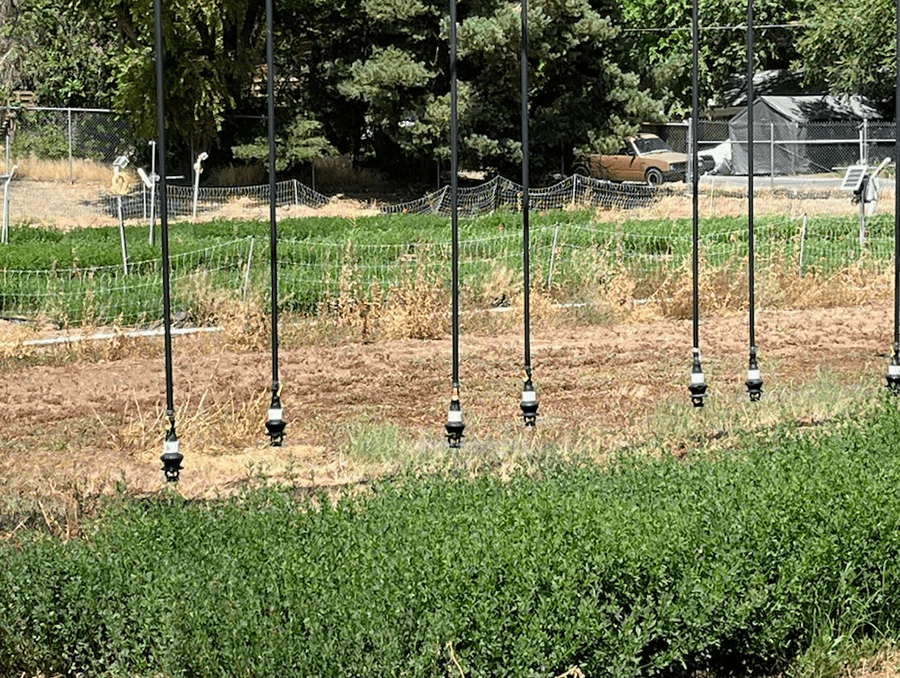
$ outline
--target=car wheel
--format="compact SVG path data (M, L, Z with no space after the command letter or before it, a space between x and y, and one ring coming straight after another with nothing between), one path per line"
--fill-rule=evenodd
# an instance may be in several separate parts
M576 175L588 178L592 175L589 170L584 164L578 164L573 169L573 173Z
M658 186L664 183L664 178L662 172L658 168L652 167L646 170L645 177L646 183L652 186Z

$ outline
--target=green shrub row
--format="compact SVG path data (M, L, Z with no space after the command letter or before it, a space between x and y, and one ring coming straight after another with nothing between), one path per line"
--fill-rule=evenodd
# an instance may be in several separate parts
M870 418L836 424L826 433L805 434L788 428L752 438L719 458L623 457L604 470L588 463L565 463L550 455L533 470L504 481L492 476L407 478L376 484L364 498L300 500L283 490L258 490L229 501L195 504L174 495L116 506L85 539L65 542L38 536L0 550L0 674L119 676L424 676L449 675L553 677L576 665L590 677L687 676L703 670L732 675L781 670L826 629L858 638L900 632L900 480L900 416L891 402Z

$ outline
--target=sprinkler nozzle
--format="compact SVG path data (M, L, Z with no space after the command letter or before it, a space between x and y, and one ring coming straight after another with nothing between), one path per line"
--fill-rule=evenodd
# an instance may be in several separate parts
M525 382L522 393L522 399L520 405L523 414L523 418L525 426L535 427L539 404L537 400L535 389L529 376Z
M167 433L164 442L164 451L160 458L163 464L162 468L167 482L178 482L180 471L182 468L181 463L184 458L179 449L180 445L173 424Z
M284 438L284 431L287 423L283 420L283 411L279 396L274 392L268 414L268 419L265 424L267 433L271 440L271 446L278 447L282 445Z
M755 346L752 346L750 352L746 384L750 400L754 402L761 400L763 381L761 375L757 359L757 350Z
M900 346L894 344L891 361L888 369L888 373L886 378L888 387L894 395L900 395Z
M707 396L707 386L701 364L699 351L695 351L691 375L691 382L689 387L691 403L695 408L704 407L704 401Z
M458 394L454 394L451 400L447 421L445 425L447 439L450 448L459 448L462 441L465 426L462 415L461 406L459 401Z

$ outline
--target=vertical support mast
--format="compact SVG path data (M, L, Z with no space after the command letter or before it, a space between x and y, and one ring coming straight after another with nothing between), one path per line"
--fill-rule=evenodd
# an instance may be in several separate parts
M748 0L747 9L747 114L748 136L748 276L749 298L749 360L746 385L751 402L761 398L763 384L758 363L755 330L755 240L754 217L754 131L753 110L754 88L754 27L753 0Z
M523 268L524 362L524 383L520 405L526 426L535 426L538 404L532 380L531 349L530 344L530 227L529 222L530 208L529 193L530 189L529 172L529 125L528 92L529 77L528 66L528 30L527 17L528 11L527 0L521 0L521 116L522 170Z
M699 169L698 159L699 131L697 123L699 116L699 17L698 0L693 0L692 19L692 97L691 139L692 229L692 295L693 311L692 315L693 325L693 358L690 387L691 402L694 407L703 407L707 389L701 362L699 335Z
M278 353L279 344L278 335L278 286L276 172L275 118L274 91L274 69L273 0L266 0L267 64L268 132L269 156L269 189L270 245L271 333L272 395L267 420L265 424L272 446L280 446L283 442L285 425L280 397Z
M450 0L450 27L450 75L451 97L450 142L451 150L451 272L452 368L452 390L450 408L445 426L448 443L451 448L458 448L461 443L465 426L463 421L459 395L460 388L459 375L459 249L458 214L458 98L457 65L457 0Z
M900 395L900 178L895 171L895 206L894 229L894 293L892 354L887 377L888 386L894 394ZM896 70L895 111L895 168L900 168L900 0L898 0L896 11L897 28L896 39Z
M157 86L158 128L158 164L160 176L160 227L162 259L163 310L166 394L166 416L169 422L169 429L165 436L163 453L160 458L164 465L163 469L167 482L178 482L183 458L175 428L175 419L173 385L170 273L167 190L165 161L166 156L164 56L165 52L161 4L162 0L154 0L155 28L155 50Z

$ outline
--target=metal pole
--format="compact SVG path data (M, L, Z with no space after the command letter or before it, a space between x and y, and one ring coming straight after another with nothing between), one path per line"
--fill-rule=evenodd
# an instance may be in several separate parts
M279 446L283 443L285 425L280 397L279 368L278 305L279 295L278 291L277 226L276 163L274 83L274 55L273 0L266 0L266 27L268 127L269 163L270 268L271 318L272 325L271 332L272 394L266 427L272 446Z
M557 224L555 228L551 249L548 277L548 291L550 291L552 286L552 281L555 263L556 251L558 243L559 228L561 227Z
M701 362L699 335L699 171L693 171L691 177L692 209L692 305L693 355L690 387L691 401L694 407L703 407L707 388ZM690 149L692 166L697 169L699 157L699 134L696 128L699 117L699 17L698 0L693 0L692 11L692 115L689 130L691 138Z
M173 482L178 480L183 458L179 450L179 443L175 429L175 417L173 387L171 312L170 272L168 229L167 196L165 161L166 145L164 59L164 42L161 5L162 0L154 0L155 30L155 51L157 86L158 130L158 164L160 172L160 219L162 254L162 268L166 395L166 413L170 426L165 438L162 459L167 480Z
M528 9L527 0L521 0L521 107L522 179L523 188L522 207L523 229L523 304L524 326L524 365L525 379L520 406L526 426L535 426L538 404L532 380L531 348L530 341L530 229L529 216L530 210L529 139L528 86L529 82L528 63L528 28L527 19Z
M157 184L156 163L156 151L157 145L155 141L148 142L152 146L151 165L151 172L150 177L151 181L150 194L150 219L149 242L150 246L155 244L155 229L156 207L156 188Z
M10 219L9 212L9 189L10 183L19 166L15 165L8 174L4 183L4 199L3 214L2 233L0 233L0 241L4 244L8 244L9 234L9 223Z
M770 122L770 190L774 190L775 184L774 185L775 169L775 131L774 122Z
M122 203L122 197L120 194L117 198L117 207L119 219L120 241L122 256L124 274L128 276L128 262L124 215Z
M754 74L754 29L753 0L747 0L747 97L748 151L748 276L749 298L749 361L746 384L751 401L758 401L761 396L762 382L758 364L755 331L755 243L754 220L754 127L753 114L754 92L753 80Z
M68 135L68 153L69 175L69 180L71 184L74 181L73 176L73 142L72 119L72 113L71 109L67 109Z
M451 402L445 427L449 446L456 449L460 446L465 426L463 420L460 400L459 361L459 266L458 199L458 97L457 64L457 0L449 0L450 60L450 87L451 111L450 115L451 175L450 179L451 201L451 289L452 357L452 385Z
M900 394L900 178L898 169L895 173L894 183L895 201L894 246L894 323L892 355L887 378L889 388L896 394ZM895 169L900 168L900 0L898 0L896 10L896 46L897 50L896 63L895 115L895 147L894 151Z

